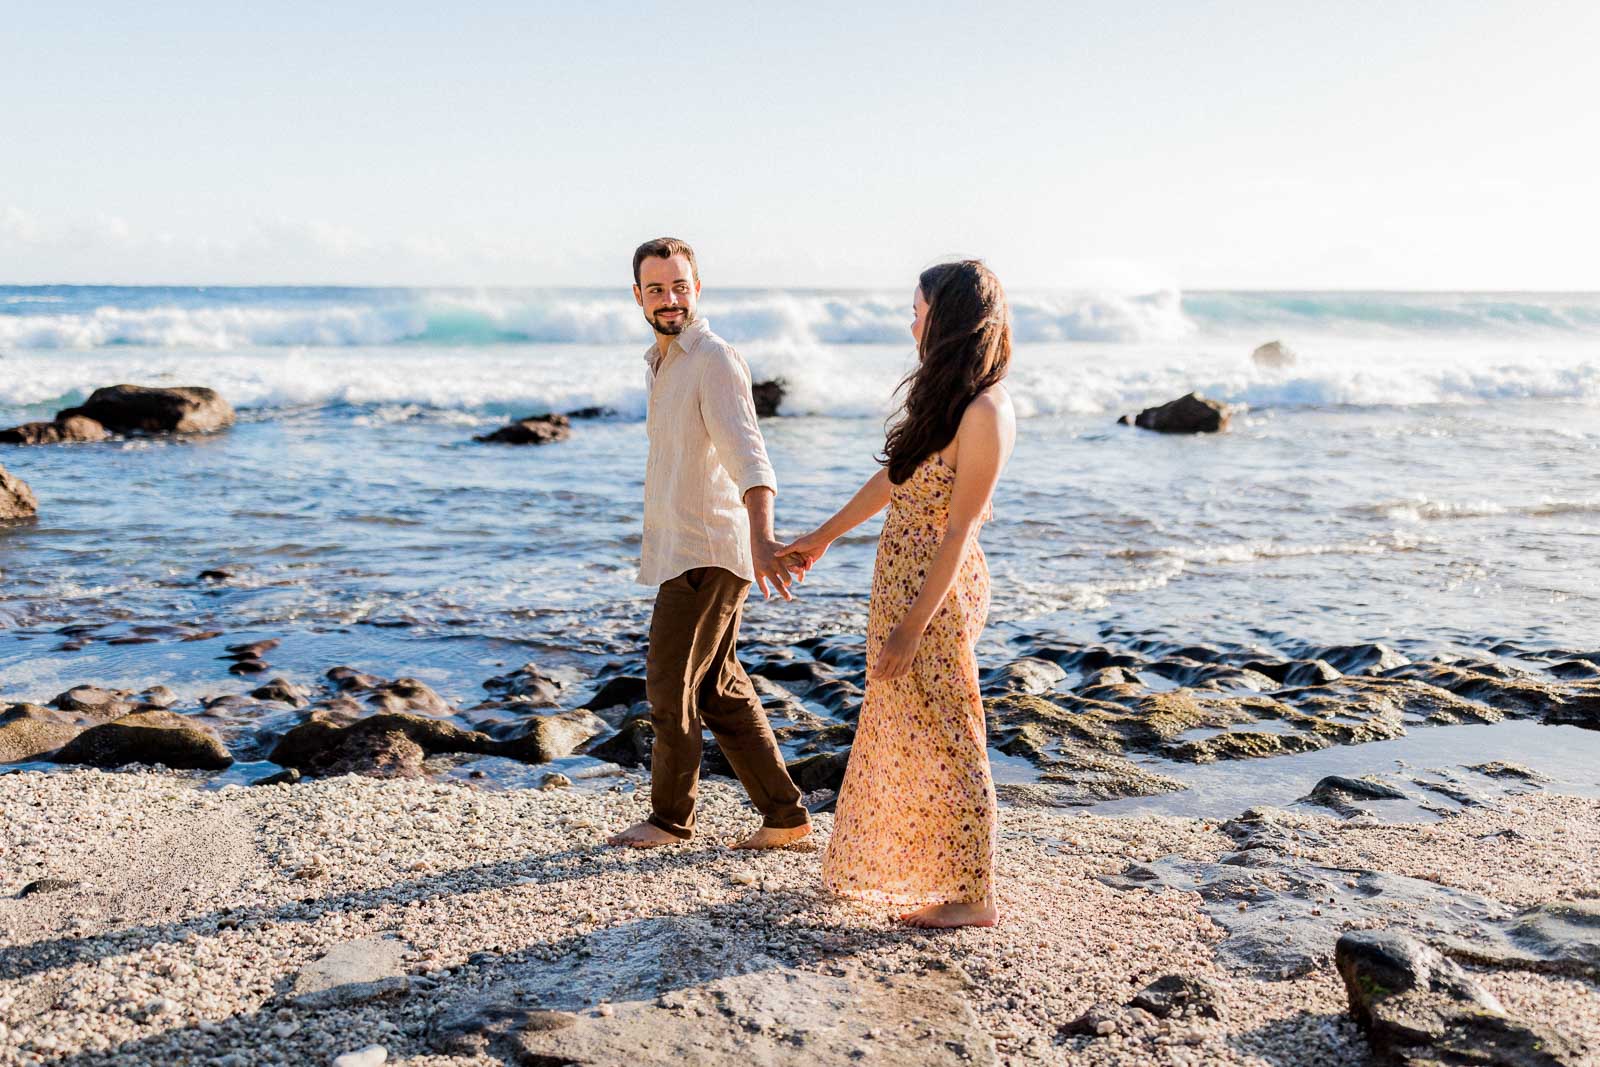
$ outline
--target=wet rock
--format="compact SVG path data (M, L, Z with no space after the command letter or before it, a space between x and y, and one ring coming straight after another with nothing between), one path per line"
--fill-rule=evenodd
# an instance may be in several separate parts
M66 745L79 731L79 727L70 716L58 711L32 704L24 704L11 707L0 713L0 764L44 757Z
M537 786L540 791L550 791L563 788L571 787L573 783L572 779L566 775L558 772L551 772L542 776Z
M806 756L789 763L787 767L791 779L802 792L808 793L826 789L837 792L842 784L849 755L847 751Z
M235 661L228 668L229 673L237 675L255 674L262 673L270 669L270 664L262 660L253 658L243 658Z
M1025 657L984 673L984 692L990 694L1018 693L1037 694L1049 691L1067 677L1067 672L1053 661L1035 657Z
M529 763L545 762L572 754L587 741L608 729L607 724L593 713L581 710L532 717L522 731L507 741L502 753Z
M1134 417L1122 416L1119 423L1164 433L1187 434L1220 432L1228 427L1229 415L1226 406L1191 393L1178 399L1159 406L1146 409Z
M49 702L57 709L74 713L96 722L109 721L133 710L133 702L127 698L133 695L127 691L111 691L88 685L80 685L59 694Z
M50 422L33 422L0 431L0 443L24 445L35 445L65 443L88 443L106 440L110 435L106 428L94 419L79 415L74 415L63 412Z
M1161 753L1171 759L1200 764L1214 762L1221 759L1251 759L1321 750L1331 746L1332 740L1312 733L1293 733L1235 730L1167 746Z
M118 385L95 390L82 406L58 413L57 422L75 415L95 420L113 433L179 434L216 432L233 424L234 416L231 406L212 389L200 387L151 388L131 385Z
M0 521L11 521L32 518L37 515L38 501L28 484L21 479L0 466Z
M371 691L364 699L369 706L385 712L403 712L439 715L450 715L453 710L441 696L424 683L414 678L403 677L390 682L384 682L372 687Z
M579 750L582 754L627 767L641 767L649 765L654 742L654 728L647 716L626 720L615 734L596 743L592 743Z
M1220 986L1208 979L1198 976L1173 974L1161 977L1145 986L1130 1002L1130 1006L1142 1009L1159 1018L1167 1018L1177 1015L1190 1015L1220 1020L1224 1018L1224 995Z
M291 785L299 783L304 777L298 769L292 768L286 769L249 782L249 786L271 786L283 784Z
M604 418L615 416L617 412L612 408L600 406L590 406L566 412L566 417L571 420L588 420Z
M406 944L395 940L372 938L343 943L334 947L299 973L289 996L297 1006L313 1010L354 1005L375 999L404 993L408 987L405 969Z
M630 706L646 699L646 681L642 677L627 675L620 675L607 680L593 697L581 707L590 710L603 710L619 706Z
M275 701L297 707L303 707L309 703L309 692L303 688L290 682L286 679L278 677L251 691L249 695L259 700Z
M782 378L752 384L752 395L758 417L772 417L777 416L786 391L786 382Z
M201 571L197 576L197 579L203 581L210 581L217 582L229 580L232 576L231 572L219 569L209 569Z
M1551 779L1544 775L1518 764L1498 760L1469 766L1468 769L1492 778L1502 779L1512 778L1534 783L1547 782Z
M815 684L833 679L834 671L825 665L814 660L804 659L766 659L751 669L750 673L778 682L799 682Z
M1296 353L1280 341L1275 340L1263 344L1254 349L1251 354L1251 360L1258 367L1269 369L1279 369L1292 366L1297 362Z
M1360 800L1407 799L1407 794L1401 790L1382 782L1367 778L1351 778L1332 774L1319 780L1310 792L1303 798L1301 802L1324 806L1343 813L1355 814L1361 811L1352 801Z
M225 646L226 655L220 658L230 658L236 660L260 659L281 645L281 640L273 638Z
M1411 662L1406 656L1384 645L1376 643L1368 643L1344 646L1334 646L1322 649L1317 657L1344 674L1363 673L1377 673L1405 665Z
M366 674L348 666L336 666L328 670L323 676L340 691L365 690L383 684L384 679L370 674Z
M178 702L178 696L173 690L164 685L154 685L137 694L139 701L148 707L159 709L169 708Z
M476 442L516 445L542 445L567 440L571 435L571 423L567 416L556 414L546 414L522 418L490 433L473 437Z
M184 716L165 711L134 712L87 729L68 742L53 758L55 762L103 767L117 767L132 763L164 765L171 768L214 770L226 768L234 761L228 751L216 737Z
M512 672L483 681L483 688L501 700L518 699L536 706L557 707L559 693L564 687L562 682L542 672L535 664L530 662Z
M1444 1064L1491 1064L1503 1067L1574 1067L1586 1059L1580 1048L1562 1034L1542 1024L1510 1018L1498 1000L1452 962L1427 945L1395 931L1360 930L1342 934L1337 943L1334 960L1345 985L1351 1015L1368 1036L1375 1052L1389 1062L1411 1067L1433 1067Z
M1544 722L1553 725L1571 725L1589 729L1600 729L1600 692L1570 693L1545 710Z
M1550 665L1547 670L1551 675L1566 680L1593 680L1600 679L1600 665L1586 660L1569 660Z
M404 774L419 770L423 755L462 752L484 755L503 755L503 745L484 733L464 730L448 722L407 713L383 712L343 725L317 714L285 733L269 755L270 761L317 776L343 773Z

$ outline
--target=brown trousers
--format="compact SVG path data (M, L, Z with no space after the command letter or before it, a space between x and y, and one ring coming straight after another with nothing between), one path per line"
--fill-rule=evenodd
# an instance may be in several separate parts
M681 838L692 837L703 743L702 726L709 729L769 828L791 828L807 824L808 814L799 802L801 795L788 774L762 704L737 657L736 643L749 583L725 569L708 567L693 569L660 585L650 628L646 681L655 735L652 759L652 825Z

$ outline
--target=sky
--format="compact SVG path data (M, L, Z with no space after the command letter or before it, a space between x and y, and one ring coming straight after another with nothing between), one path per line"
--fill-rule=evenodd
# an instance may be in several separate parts
M695 244L708 285L843 287L908 285L923 266L955 254L984 256L1009 287L1147 290L1156 288L1600 290L1600 137L1595 136L1600 4L1495 0L1061 2L608 5L519 3L123 4L0 2L0 283L610 285L625 282L634 245L666 233Z

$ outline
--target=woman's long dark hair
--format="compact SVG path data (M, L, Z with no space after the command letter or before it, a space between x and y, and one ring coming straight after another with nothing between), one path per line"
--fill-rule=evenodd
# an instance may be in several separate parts
M1011 328L1008 304L1001 283L981 261L967 260L936 265L920 274L918 288L929 307L924 322L917 368L901 382L898 390L905 390L905 401L891 419L883 454L877 459L888 467L891 482L903 484L927 457L946 447L955 435L967 406L981 393L1007 376L1011 355Z

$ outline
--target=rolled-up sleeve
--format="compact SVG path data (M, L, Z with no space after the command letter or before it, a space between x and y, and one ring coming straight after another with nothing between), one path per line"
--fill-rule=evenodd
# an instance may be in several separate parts
M701 413L719 460L734 481L741 499L752 487L765 486L776 492L777 483L759 427L753 399L750 373L742 357L731 348L718 347L706 353L700 399Z

